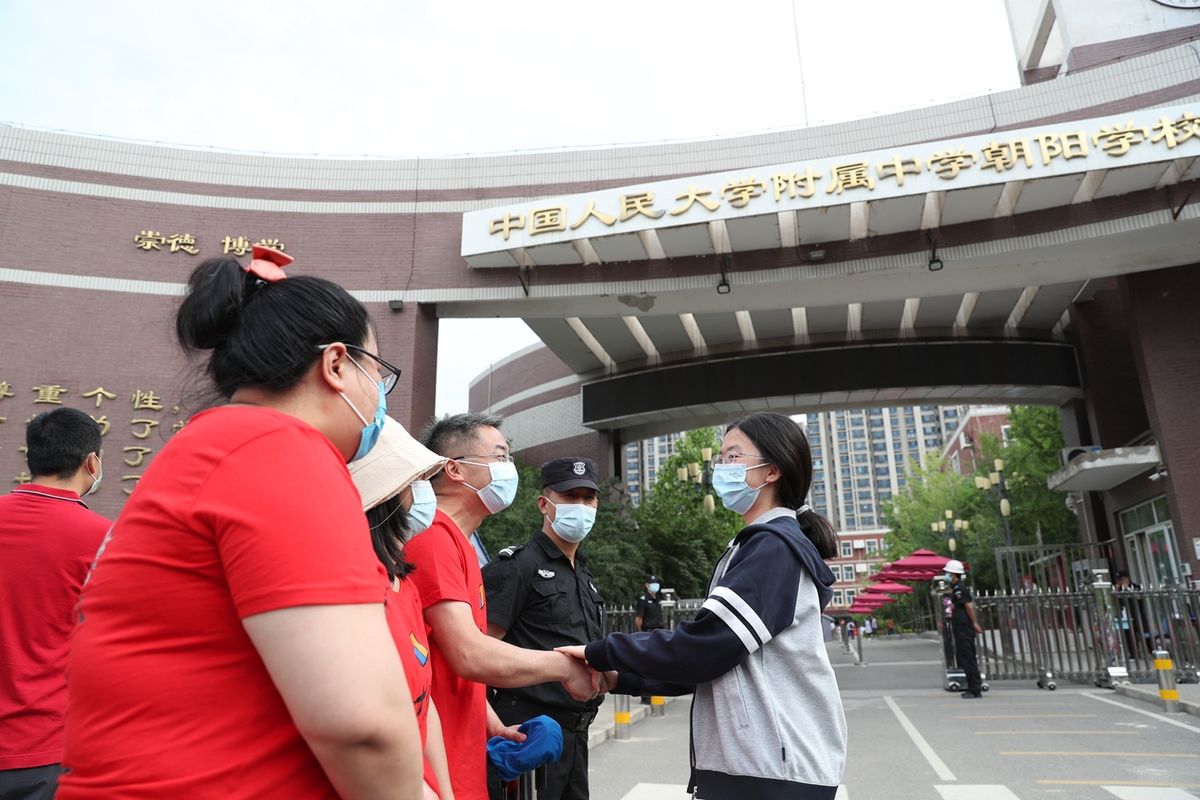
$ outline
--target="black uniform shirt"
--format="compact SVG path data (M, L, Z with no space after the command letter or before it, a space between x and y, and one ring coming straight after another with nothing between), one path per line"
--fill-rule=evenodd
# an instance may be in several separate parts
M642 618L641 630L648 631L663 628L661 603L656 596L645 591L638 600L636 611L636 616Z
M973 600L973 596L964 581L961 580L951 586L949 592L952 605L952 624L957 627L973 630L973 626L965 606Z
M488 609L488 623L507 630L504 641L516 646L540 650L551 650L558 646L585 644L603 637L603 599L594 584L583 553L576 552L574 570L571 563L544 532L539 531L526 546L501 549L497 559L482 569ZM559 682L553 682L523 688L502 690L505 694L550 708L571 711L582 711L598 707L602 698L583 703L574 701Z

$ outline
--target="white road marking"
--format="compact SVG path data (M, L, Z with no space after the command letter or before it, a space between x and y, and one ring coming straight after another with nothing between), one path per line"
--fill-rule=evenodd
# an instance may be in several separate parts
M674 797L683 798L688 798L686 785L674 785L639 783L622 798L622 800L661 800Z
M957 779L899 707L890 695L883 698L915 745L928 762L940 779L944 781L956 781Z
M1084 692L1083 696L1156 719L1160 721L1195 733L1200 733L1200 728L1176 720L1164 715L1156 713L1119 702L1092 692Z
M1179 788L1157 787L1119 786L1106 785L1101 787L1121 800L1196 800L1196 796Z
M1013 792L1004 785L960 785L944 786L940 785L935 787L943 800L1020 800Z

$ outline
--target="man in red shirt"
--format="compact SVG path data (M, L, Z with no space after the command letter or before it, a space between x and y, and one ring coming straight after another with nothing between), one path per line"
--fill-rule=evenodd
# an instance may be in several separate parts
M411 576L420 593L431 645L433 669L432 697L440 715L455 800L487 800L486 739L497 734L522 741L516 726L504 726L486 701L485 686L512 688L560 680L574 699L589 700L598 692L591 673L580 661L552 651L525 650L488 636L486 602L481 571L475 551L467 537L488 516L506 509L515 496L518 476L497 416L459 413L436 421L423 432L422 443L435 453L450 459L433 482L439 508L431 527L405 544L405 558L416 566Z
M33 480L0 499L0 649L0 797L51 798L55 793L63 755L63 721L67 700L66 663L78 594L111 521L88 509L81 497L93 492L102 479L100 427L85 413L69 407L37 415L26 427L27 462Z

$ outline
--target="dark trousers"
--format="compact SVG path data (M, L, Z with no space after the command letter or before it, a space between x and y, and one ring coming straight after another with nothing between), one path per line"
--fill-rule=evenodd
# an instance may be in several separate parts
M563 724L561 720L563 740L563 752L559 761L545 765L545 786L537 791L537 800L589 800L588 773L588 726L571 726ZM520 723L539 713L552 713L545 709L531 713L534 709L523 707L519 710L503 703L495 703L494 708L498 716L507 725ZM490 800L504 800L502 781L489 761L488 768L488 787Z
M982 687L982 679L978 668L975 644L975 633L973 629L955 625L953 630L956 664L964 671L967 682L967 691L976 694L980 694Z
M56 790L59 776L63 772L59 763L31 768L0 770L0 800L52 800Z

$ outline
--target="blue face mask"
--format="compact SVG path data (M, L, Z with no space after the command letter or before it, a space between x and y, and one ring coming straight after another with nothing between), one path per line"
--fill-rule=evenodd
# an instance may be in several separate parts
M343 391L339 393L354 413L365 426L360 433L360 443L350 462L358 461L370 452L376 444L383 429L387 410L386 391L384 381L376 382L378 394L377 404L373 420L369 422L358 410ZM369 378L371 377L367 371L351 359L355 366Z
M581 504L555 504L555 518L551 523L552 530L565 541L573 543L579 543L588 535L595 522L596 514L596 509L590 506Z
M437 499L430 481L426 480L416 480L411 484L412 504L408 511L409 529L410 535L415 535L424 531L430 527L437 509Z
M466 486L476 491L490 514L495 514L507 508L514 500L517 492L519 476L515 464L511 462L491 462L485 465L469 461L461 461L464 463L488 467L491 475L491 480L489 484L481 488L477 488L468 483L464 482Z
M751 508L756 500L762 487L752 488L747 484L747 470L767 465L759 463L750 468L743 464L718 464L713 467L712 483L714 489L727 509L742 515Z
M649 591L653 594L657 594L661 588L659 583L651 583L648 585Z

